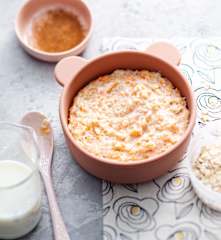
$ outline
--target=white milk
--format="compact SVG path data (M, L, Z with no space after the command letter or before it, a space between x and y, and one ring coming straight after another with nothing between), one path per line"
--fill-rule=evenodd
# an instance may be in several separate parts
M20 162L13 161L9 160L1 160L0 163L0 239L10 239L17 238L24 235L32 230L40 220L41 212L41 184L40 177L38 171L32 172L33 170L28 166Z

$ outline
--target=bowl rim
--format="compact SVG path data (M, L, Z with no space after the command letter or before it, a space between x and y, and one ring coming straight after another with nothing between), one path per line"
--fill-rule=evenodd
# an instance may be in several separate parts
M74 77L70 82L65 85L62 93L60 97L59 110L59 114L62 127L64 132L67 137L76 148L85 155L90 158L104 164L109 164L117 166L127 167L138 166L143 164L148 163L154 162L170 154L180 147L183 143L189 136L191 134L195 124L196 118L196 107L194 93L189 82L187 81L185 77L177 67L177 66L173 65L166 61L158 57L152 55L145 52L133 50L128 50L124 51L117 51L103 54L90 60L76 73ZM179 141L166 151L160 154L147 159L143 159L139 160L125 162L99 157L91 153L82 147L77 142L74 138L70 132L66 123L65 115L64 110L64 101L65 97L69 91L70 86L75 79L75 77L83 71L85 67L97 61L112 55L125 54L129 53L135 55L137 54L149 57L158 61L175 71L183 81L186 85L190 94L190 107L189 105L190 113L190 117L188 126Z
M65 51L59 52L49 52L41 50L38 49L33 47L24 40L21 34L20 28L19 25L19 19L21 15L24 8L34 0L26 0L26 1L19 9L15 19L14 26L15 32L18 39L21 44L26 48L39 55L47 57L60 57L68 55L74 52L78 52L79 51L86 45L90 38L92 34L94 28L94 24L93 17L92 13L87 4L82 0L78 0L85 8L88 13L90 21L89 22L89 28L86 35L84 37L77 45L72 48Z

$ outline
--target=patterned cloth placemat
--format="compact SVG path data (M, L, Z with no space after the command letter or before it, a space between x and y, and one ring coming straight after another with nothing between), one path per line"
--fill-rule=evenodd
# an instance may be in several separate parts
M103 239L106 240L167 240L217 240L221 239L221 213L215 211L210 209L199 200L195 194L191 185L186 166L186 157L184 157L175 168L170 170L166 175L144 184L114 185L109 182L103 181ZM171 42L177 46L182 54L182 60L180 68L190 82L195 93L198 110L197 124L203 127L207 121L215 121L221 118L221 38L212 38L210 39L172 39ZM146 39L108 38L103 41L101 52L115 51L127 49L132 49L143 50L154 40Z

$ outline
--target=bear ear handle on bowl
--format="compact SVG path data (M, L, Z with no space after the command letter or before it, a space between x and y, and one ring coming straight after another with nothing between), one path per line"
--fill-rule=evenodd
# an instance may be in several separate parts
M88 60L78 56L72 56L64 58L57 63L55 67L55 78L58 83L62 86L64 86L73 79L74 75L85 65L88 63Z
M64 58L58 62L55 68L55 77L58 83L62 86L64 86L73 79L76 73L84 66L88 63L88 60L78 56L72 56ZM179 51L176 47L169 43L165 42L157 42L152 44L143 52L155 56L173 65L179 65L181 58L180 52Z

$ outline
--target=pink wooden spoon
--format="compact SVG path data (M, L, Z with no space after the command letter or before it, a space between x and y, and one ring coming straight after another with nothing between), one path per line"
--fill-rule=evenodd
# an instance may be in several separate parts
M45 186L46 191L48 198L49 204L52 220L54 230L54 234L55 240L70 240L68 233L61 215L56 199L55 193L53 189L51 173L52 160L53 152L53 135L52 128L49 122L46 117L42 114L37 112L29 112L22 118L21 123L29 126L33 128L37 134L41 156L39 163L40 170Z

